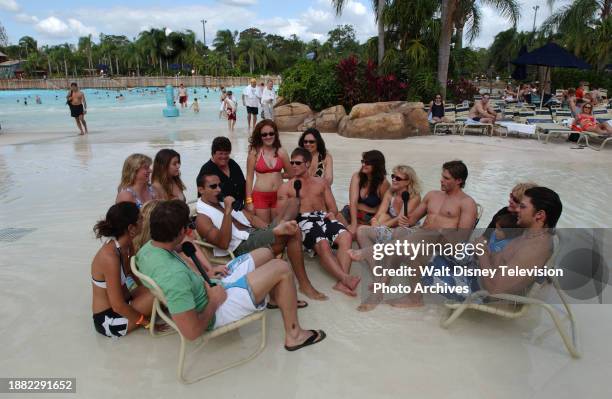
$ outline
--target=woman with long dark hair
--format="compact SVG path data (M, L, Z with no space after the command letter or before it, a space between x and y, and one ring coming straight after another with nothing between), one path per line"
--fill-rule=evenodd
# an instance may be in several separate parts
M152 186L156 194L156 199L167 200L178 199L184 201L186 200L184 193L183 193L186 188L180 177L180 173L181 161L179 153L171 149L162 149L157 153L153 162L152 182Z
M358 225L363 224L370 224L371 219L375 216L378 211L384 195L391 185L386 178L385 157L379 150L372 150L362 153L361 167L360 170L352 175L349 191L349 204L342 209L341 215L346 220L341 220L355 237Z
M121 337L139 327L148 328L153 301L153 296L146 287L140 286L130 291L130 286L134 283L129 266L130 258L133 254L132 240L139 233L140 227L139 209L134 202L120 202L110 207L104 219L97 222L93 229L97 238L110 238L96 254L91 265L92 297L92 309L94 326L97 332L108 337Z
M249 140L250 144L247 160L246 193L246 206L265 222L269 224L276 215L277 192L283 182L283 177L291 178L291 171L288 153L281 146L278 129L275 123L271 120L266 119L257 123Z
M314 128L309 128L299 137L298 146L307 150L312 154L312 161L309 169L309 173L311 176L324 178L331 187L333 180L333 159L331 155L327 150L323 139L320 132Z

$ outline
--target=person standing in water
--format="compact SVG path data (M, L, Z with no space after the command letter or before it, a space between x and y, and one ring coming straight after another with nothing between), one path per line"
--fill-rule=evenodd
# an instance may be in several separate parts
M188 98L187 91L182 82L179 86L178 93L178 99L182 109L183 108L188 107L188 102L187 104Z
M70 90L67 96L67 105L70 107L71 117L75 118L76 124L80 131L80 136L88 133L87 125L84 119L84 115L86 114L87 105L84 93L79 90L77 83L73 82L70 86Z

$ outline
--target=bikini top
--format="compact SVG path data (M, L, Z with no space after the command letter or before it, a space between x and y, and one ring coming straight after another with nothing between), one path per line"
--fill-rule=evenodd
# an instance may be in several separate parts
M358 199L358 203L361 203L369 207L374 208L375 208L380 205L381 201L381 198L375 192L374 194L370 193L367 197L363 198L360 196Z
M315 177L322 177L324 173L324 164L322 155L319 152L318 157L318 161L316 170L314 174Z
M281 172L283 168L283 164L281 159L277 156L274 158L276 159L274 167L270 168L266 162L263 155L263 150L262 150L256 163L255 167L255 171L259 173L268 173Z
M135 200L135 204L139 210L144 204L132 187L128 187L121 190L122 191L126 191L132 194ZM148 184L147 189L148 193L150 194L151 198L155 198L155 194L152 186Z
M123 259L120 250L120 246L117 240L113 239L114 244L115 242L115 247L117 255L119 258L120 265L121 281L121 286L126 285L128 281L132 277L128 277L124 274L124 270ZM106 281L103 281L97 280L92 277L92 283L97 286L103 289L106 289L107 287Z
M388 211L387 212L389 215L390 216L394 218L398 216L398 213L393 205L394 200L396 196L396 194L393 194L390 202L389 203ZM402 207L403 209L403 204Z

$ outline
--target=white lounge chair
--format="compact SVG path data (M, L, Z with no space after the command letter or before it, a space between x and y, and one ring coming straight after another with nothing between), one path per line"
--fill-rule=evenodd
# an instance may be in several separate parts
M266 344L266 316L264 311L254 313L237 321L213 330L202 335L198 340L200 341L194 351L198 349L212 339L239 328L255 321L261 320L261 338L260 343L256 350L246 357L215 369L203 375L189 379L185 378L184 373L185 352L188 340L183 336L177 326L162 305L167 306L167 301L163 292L153 279L139 271L135 257L132 257L130 264L133 273L147 286L154 296L153 312L151 317L150 326L150 332L152 336L158 336L167 335L174 332L169 332L162 334L155 333L155 322L158 314L179 336L181 341L180 343L177 373L177 377L180 382L186 384L190 384L212 376L247 362L253 359L262 352Z

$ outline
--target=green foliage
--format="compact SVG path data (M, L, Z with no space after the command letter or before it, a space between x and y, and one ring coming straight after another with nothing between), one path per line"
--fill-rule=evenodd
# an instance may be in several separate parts
M410 81L407 99L410 101L420 101L427 103L433 99L435 95L441 92L439 83L436 76L435 71L424 69L412 74Z
M589 83L591 88L605 88L610 92L612 89L612 75L609 73L604 73L591 70L586 70L564 69L558 68L560 69L554 69L551 74L551 87L554 89L566 89L572 87L577 87L580 81L585 81Z
M313 61L303 60L286 70L283 74L283 80L279 90L279 95L291 102L300 102L308 105L314 110L321 110L332 106L337 105L340 92L340 87L336 77L336 63L332 61L317 62Z

